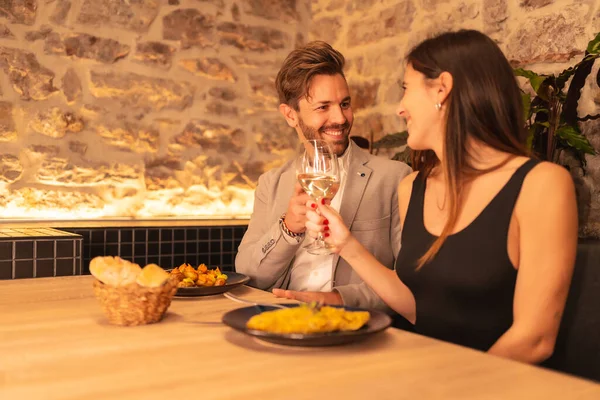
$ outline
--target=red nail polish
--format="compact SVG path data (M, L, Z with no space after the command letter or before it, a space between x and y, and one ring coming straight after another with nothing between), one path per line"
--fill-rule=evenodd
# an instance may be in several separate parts
M324 235L324 237L328 237L331 235L327 232L325 232Z
M324 219L323 223L324 225L328 225L329 221L326 219Z
M316 203L312 203L311 206L314 210L317 206Z
M321 204L325 205L326 203L326 199L324 198L321 199Z
M324 231L328 231L330 228L327 226L325 226L324 229Z

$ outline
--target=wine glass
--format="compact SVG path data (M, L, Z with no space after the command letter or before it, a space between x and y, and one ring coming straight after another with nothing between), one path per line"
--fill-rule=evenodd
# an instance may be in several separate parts
M304 191L316 202L326 199L331 200L339 190L340 184L340 174L337 156L329 143L323 140L308 140L303 143L305 150L297 165L297 178ZM331 250L332 246L326 243L323 238L323 234L319 233L317 239L305 247L308 253L318 255L323 255L332 254Z

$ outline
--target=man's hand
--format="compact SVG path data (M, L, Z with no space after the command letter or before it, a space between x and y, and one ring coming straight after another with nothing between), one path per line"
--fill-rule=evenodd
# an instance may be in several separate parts
M289 203L284 222L287 228L294 233L303 233L306 229L305 225L306 223L306 210L307 212L306 204L310 198L303 190L299 183L296 183L294 193Z
M273 293L276 297L290 299L308 303L312 302L316 302L324 304L335 305L343 305L342 296L337 292L319 292L297 291L278 289L273 289Z

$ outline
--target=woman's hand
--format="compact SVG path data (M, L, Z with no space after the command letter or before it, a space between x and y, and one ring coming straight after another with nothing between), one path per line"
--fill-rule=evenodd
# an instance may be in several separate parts
M315 239L322 231L325 242L334 246L331 250L336 253L340 253L344 247L349 241L352 236L349 230L345 225L340 215L323 201L319 205L312 200L309 200L306 204L308 209L306 216L307 218L306 227L308 234ZM316 212L317 208L321 215Z

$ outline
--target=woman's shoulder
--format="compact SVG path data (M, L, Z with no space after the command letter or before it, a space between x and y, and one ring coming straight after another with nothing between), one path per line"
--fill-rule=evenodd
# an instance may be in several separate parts
M401 201L404 199L409 199L412 191L413 184L419 173L419 171L414 171L403 178L400 182L398 186L398 196Z
M552 190L548 185L554 188L564 188L564 185L572 184L572 178L569 171L565 167L551 162L538 160L528 157L522 156L518 156L509 161L502 169L514 173L523 167L530 163L529 168L524 177L523 184L523 189L539 189Z
M403 225L408 209L408 204L409 204L412 192L413 184L419 173L419 171L414 171L406 176L402 179L398 186L398 202L399 206L400 216L401 225Z
M559 209L565 204L569 204L575 201L575 188L572 176L568 170L564 167L554 163L545 161L539 161L529 172L524 179L517 207L529 215L539 215L546 214L550 210Z
M413 171L402 179L399 184L399 190L405 189L404 190L408 189L410 191L412 188L413 183L417 177L419 173L419 171Z
M572 177L569 171L563 166L547 161L538 161L525 178L523 185L523 190L536 191L545 191L549 193L566 189L574 186Z

